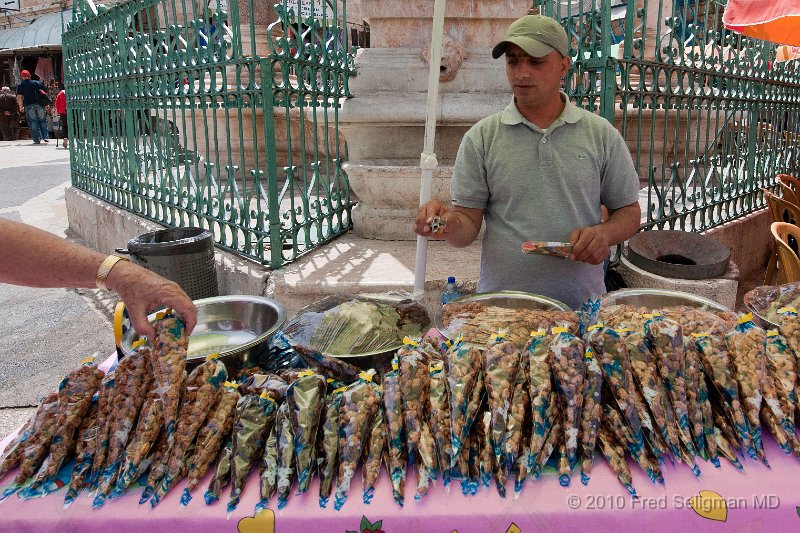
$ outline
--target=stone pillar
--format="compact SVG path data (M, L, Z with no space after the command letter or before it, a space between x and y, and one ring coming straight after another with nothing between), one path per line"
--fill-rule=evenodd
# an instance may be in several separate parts
M403 2L387 2L383 0L361 0L363 18L370 24L371 48L359 50L356 60L357 76L349 82L354 97L344 102L339 117L340 129L348 140L349 159L346 168L351 187L360 202L353 211L354 232L361 237L392 240L406 240L415 238L411 227L419 202L420 175L419 158L423 148L429 66L426 58L432 33L433 0L410 0ZM449 202L449 183L457 150L464 133L480 119L504 108L510 100L504 60L491 58L491 47L504 37L509 23L528 12L530 0L447 0L436 134L434 149L440 165L434 176L433 197Z

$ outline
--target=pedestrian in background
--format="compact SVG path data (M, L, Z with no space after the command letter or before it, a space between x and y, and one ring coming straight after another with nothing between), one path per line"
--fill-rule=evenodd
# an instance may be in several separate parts
M67 149L68 143L68 130L66 108L66 97L64 83L59 83L59 90L54 103L56 112L59 116L61 129L63 138L63 147Z
M46 97L46 90L44 85L40 81L32 80L29 71L23 69L20 73L22 81L17 87L17 100L20 113L24 112L33 143L39 145L43 139L47 144L48 138L47 117L45 107L39 104L40 94L43 93Z
M0 140L5 141L10 141L17 140L17 133L19 121L19 115L17 102L15 96L12 92L9 87L5 86L0 89Z

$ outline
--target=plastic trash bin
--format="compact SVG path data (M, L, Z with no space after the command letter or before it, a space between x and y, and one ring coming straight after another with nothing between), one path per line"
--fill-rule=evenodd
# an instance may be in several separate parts
M120 253L129 254L132 261L176 283L194 300L210 297L218 296L218 285L214 257L214 237L208 230L194 227L185 228L172 228L144 234L129 241L127 249L116 249Z

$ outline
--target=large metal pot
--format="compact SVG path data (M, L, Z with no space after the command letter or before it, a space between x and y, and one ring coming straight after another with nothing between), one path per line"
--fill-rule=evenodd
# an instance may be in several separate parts
M199 299L194 302L198 310L197 324L190 337L187 360L187 366L191 367L203 361L208 354L218 353L230 373L259 364L268 351L270 338L285 324L287 316L284 307L277 301L264 297L244 295L230 295ZM125 356L133 353L132 345L140 336L132 327L124 333L120 343L120 348ZM151 314L149 320L155 321L155 314Z

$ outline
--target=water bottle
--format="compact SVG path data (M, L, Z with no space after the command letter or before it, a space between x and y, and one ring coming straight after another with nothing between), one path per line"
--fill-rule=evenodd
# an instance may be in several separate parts
M447 278L447 282L443 289L441 296L441 301L442 305L447 303L462 296L461 292L456 282L455 277L451 276Z

